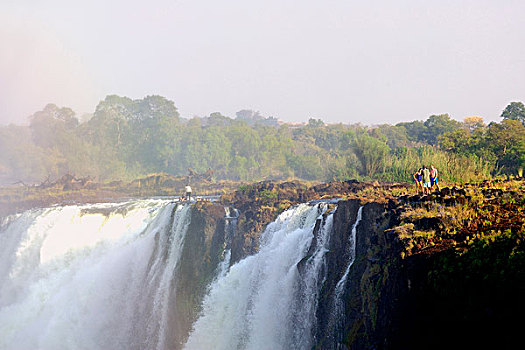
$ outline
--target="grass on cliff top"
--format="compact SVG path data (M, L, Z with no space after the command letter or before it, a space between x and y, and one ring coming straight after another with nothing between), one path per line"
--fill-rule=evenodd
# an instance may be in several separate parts
M470 200L464 204L449 206L433 202L427 202L422 205L414 207L409 204L400 205L399 224L391 230L405 245L407 254L419 253L429 248L435 248L436 244L441 245L443 249L454 247L459 251L468 249L478 241L491 240L507 232L511 234L522 234L525 230L525 180L512 180L503 182L472 184L465 185L465 189ZM500 189L504 192L491 192L490 189Z

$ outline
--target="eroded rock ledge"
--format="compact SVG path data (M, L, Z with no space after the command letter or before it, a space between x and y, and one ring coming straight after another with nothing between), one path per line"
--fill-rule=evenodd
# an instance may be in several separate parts
M330 337L329 304L336 284L344 270L346 244L359 207L363 206L363 216L357 232L356 259L348 277L349 282L345 291L345 345L350 349L388 349L486 347L505 348L519 334L514 315L524 312L525 278L525 182L521 181L471 184L458 188L444 188L440 192L425 196L411 195L407 185L395 184L360 183L356 181L340 182L311 187L298 183L258 183L222 197L221 202L240 210L239 225L232 246L234 261L257 251L258 236L269 221L273 221L278 214L293 204L330 197L341 198L334 219L333 245L327 257L329 276L323 289L323 295L319 301L319 328L316 336L318 349L337 348Z

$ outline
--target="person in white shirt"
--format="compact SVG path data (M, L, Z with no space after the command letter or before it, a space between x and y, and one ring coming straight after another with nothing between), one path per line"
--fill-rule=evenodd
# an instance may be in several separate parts
M188 184L185 188L186 196L186 200L189 201L191 200L191 193L192 191L190 185Z

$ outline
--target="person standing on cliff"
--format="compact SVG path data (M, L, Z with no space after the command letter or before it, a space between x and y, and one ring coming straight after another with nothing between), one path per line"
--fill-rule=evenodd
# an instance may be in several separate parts
M440 188L438 182L438 172L436 168L431 163L430 170L430 177L431 189L435 185L437 189L437 191L440 191Z
M186 196L185 196L187 201L190 201L191 199L191 194L192 190L189 184L185 186L185 188Z
M419 168L413 175L413 177L416 182L416 191L418 195L421 192L419 191L424 192L422 185L422 168Z
M430 172L428 168L424 165L423 168L423 184L424 194L430 194L431 181L430 180Z

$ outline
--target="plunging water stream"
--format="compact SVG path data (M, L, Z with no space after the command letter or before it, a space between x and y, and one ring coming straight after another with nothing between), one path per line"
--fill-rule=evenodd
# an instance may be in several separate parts
M0 349L165 349L164 341L168 326L167 319L169 302L173 289L171 284L189 221L189 205L177 205L161 199L126 203L60 207L26 212L10 223L0 234Z
M243 260L232 266L227 274L215 281L204 301L202 315L197 321L185 347L189 350L214 349L218 350L225 349L309 349L312 341L312 330L315 320L315 308L312 304L316 298L318 269L325 251L326 234L330 229L324 230L307 271L301 276L296 265L305 257L312 240L314 226L322 211L322 204L311 206L303 204L281 214L276 221L270 224L261 237L261 247L258 253Z
M297 205L282 213L261 235L259 252L230 266L231 236L235 233L238 212L225 207L224 248L221 261L202 301L202 308L189 335L172 336L178 322L175 311L177 285L183 283L178 274L181 256L191 219L191 204L180 204L164 200L143 200L117 204L102 204L58 207L29 211L10 219L0 230L0 349L102 349L185 349L190 350L273 349L309 349L316 344L317 307L322 287L327 275L325 255L328 251L333 222L333 213L326 213L327 205L323 203ZM175 343L173 339L187 339L185 344ZM341 281L345 280L352 261ZM352 235L354 242L356 221Z

